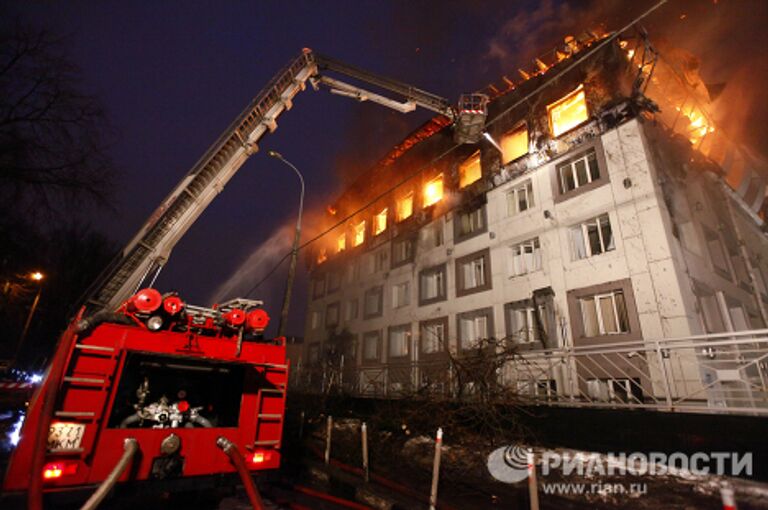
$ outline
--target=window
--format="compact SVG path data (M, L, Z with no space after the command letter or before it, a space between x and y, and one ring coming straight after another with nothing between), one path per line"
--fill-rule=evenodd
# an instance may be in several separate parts
M482 174L481 167L481 162L480 151L478 150L459 166L459 187L463 188L479 180Z
M527 125L522 124L502 136L500 143L502 154L502 164L506 164L524 155L528 154L528 134Z
M541 269L541 251L538 237L510 247L509 267L511 276L518 276L533 272Z
M321 316L320 311L316 310L311 311L310 320L310 327L312 330L316 330L320 328L321 324Z
M583 84L576 89L554 103L547 106L547 110L551 132L556 137L574 128L589 119Z
M585 338L590 337L625 333L629 332L629 324L626 305L623 291L618 290L579 299Z
M711 262L715 270L724 277L730 279L730 274L724 248L723 247L722 242L718 234L714 231L706 227L703 227L704 234Z
M378 361L380 357L380 335L379 331L372 331L364 334L363 339L363 361Z
M486 308L484 309L462 313L457 316L459 339L459 345L461 349L469 349L476 348L481 340L490 338L493 329L492 324L492 308Z
M317 278L313 279L312 288L312 294L313 298L318 298L322 297L325 293L325 275L319 275Z
M407 281L402 283L394 285L392 289L392 304L393 308L400 308L406 306L410 304L410 283L411 282Z
M442 220L438 220L422 229L420 235L425 250L429 250L444 245L443 223Z
M320 343L313 343L309 345L308 352L308 363L311 365L315 365L319 363L320 355Z
M359 266L357 262L351 260L346 267L346 283L349 284L354 283L357 278Z
M528 179L510 189L507 194L507 210L509 215L515 215L525 211L531 208L535 205L533 191L532 183L530 179Z
M519 303L511 303L505 306L507 326L507 335L512 342L518 344L527 344L537 342L543 343L548 333L546 314L546 308L544 304L534 306L531 300Z
M353 228L353 246L359 246L364 243L365 239L365 232L366 224L365 219L357 224Z
M364 297L364 315L365 319L381 316L382 314L383 289L380 285L367 290Z
M616 249L609 217L606 213L598 217L590 219L585 222L571 227L569 231L572 249L573 260L578 260Z
M382 249L377 251L373 255L373 271L378 272L386 269L387 261L388 257L387 256L387 250Z
M340 288L341 284L341 274L337 271L331 271L328 273L328 277L327 290L329 294L336 291Z
M340 306L339 302L335 302L328 305L326 309L326 314L325 321L326 327L330 328L338 325L340 312Z
M318 254L316 260L317 264L319 265L323 263L327 260L327 247L323 247L319 249Z
M387 222L388 208L386 207L375 215L373 219L373 235L376 236L382 233L386 230L387 226Z
M345 250L346 248L346 234L341 234L337 239L337 253L339 253Z
M345 320L349 321L357 319L358 315L359 301L356 297L347 301L345 311Z
M564 194L587 185L600 179L600 170L597 158L596 150L593 146L592 148L556 165L560 193Z
M482 251L462 257L456 260L457 297L461 297L465 295L490 289L491 285L490 253L487 249Z
M390 358L396 358L408 356L411 336L411 328L410 324L394 327L389 328L388 357Z
M454 233L455 241L459 242L472 237L486 231L485 210L484 205L470 210L457 211L454 221Z
M444 300L446 299L446 265L442 265L426 269L421 271L419 277L419 304L423 305Z
M413 261L414 255L414 237L405 237L393 241L392 246L392 266L393 268Z
M422 322L420 325L420 352L424 354L434 354L445 351L447 346L447 337L448 317L443 317L445 318Z
M440 174L427 182L424 188L423 195L423 207L428 207L435 204L441 200L443 196L444 187L443 184L443 175Z
M414 196L413 192L409 192L398 200L396 204L396 218L398 222L402 221L408 218L412 215L413 211L413 200Z

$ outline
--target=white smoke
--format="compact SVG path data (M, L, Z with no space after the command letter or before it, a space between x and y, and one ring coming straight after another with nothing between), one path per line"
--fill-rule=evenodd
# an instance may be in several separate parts
M240 265L233 275L217 288L209 302L218 303L234 297L245 297L246 293L278 263L291 249L294 232L294 225L284 225L276 230L268 239L260 243ZM259 293L263 295L266 288Z

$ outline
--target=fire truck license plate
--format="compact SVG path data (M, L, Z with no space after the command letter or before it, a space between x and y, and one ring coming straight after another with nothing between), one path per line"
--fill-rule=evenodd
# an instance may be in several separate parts
M62 422L51 423L49 431L48 442L48 450L74 450L79 448L83 438L85 428L85 424Z

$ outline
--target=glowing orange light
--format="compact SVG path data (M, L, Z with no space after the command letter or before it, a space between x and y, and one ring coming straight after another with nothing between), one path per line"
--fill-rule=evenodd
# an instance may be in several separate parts
M46 464L43 469L43 478L46 480L51 480L61 478L62 476L75 474L77 470L77 463L73 462L52 462Z
M317 263L318 265L324 263L327 259L327 251L325 248L321 248L319 252L317 258Z
M346 234L342 234L338 237L337 242L337 252L341 252L345 250L346 248Z
M255 463L260 463L264 462L265 458L264 453L262 452L255 452L252 458L252 462Z
M397 221L402 221L406 219L412 215L413 211L413 192L411 192L401 198L397 202L397 206L396 215Z
M576 89L561 99L547 106L548 115L553 135L558 136L588 120L588 114L585 94L583 84Z
M30 274L30 278L33 280L37 281L41 281L44 277L44 275L40 272L34 272Z
M426 183L423 193L424 207L430 206L440 201L443 196L443 175L441 174Z
M386 207L373 217L373 235L375 236L380 234L386 230L387 226L387 221L388 209Z
M500 147L501 145L503 164L508 163L528 153L528 134L527 125L523 124L522 125L505 134L501 139Z
M461 164L459 169L460 177L459 187L463 188L475 182L481 178L482 173L480 156L480 152L477 151Z
M328 205L327 208L327 212L331 215L336 215L337 213L337 209L331 205Z
M358 246L362 244L365 240L365 235L366 221L364 220L359 223L353 227L353 246Z

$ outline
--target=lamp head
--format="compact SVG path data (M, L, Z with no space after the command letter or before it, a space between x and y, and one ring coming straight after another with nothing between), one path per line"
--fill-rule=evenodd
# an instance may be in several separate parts
M282 155L275 151L271 150L267 152L269 156L277 159L283 159Z

